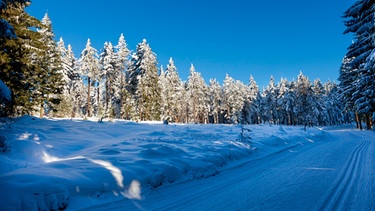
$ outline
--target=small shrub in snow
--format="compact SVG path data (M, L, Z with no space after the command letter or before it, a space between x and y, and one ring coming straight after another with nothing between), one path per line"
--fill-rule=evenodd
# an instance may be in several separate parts
M252 142L249 140L253 139L251 137L251 135L253 131L251 129L245 128L242 124L241 126L241 133L239 135L239 141L246 142Z
M0 136L0 152L7 153L5 152L10 152L11 150L9 145L6 141L6 138L2 136Z

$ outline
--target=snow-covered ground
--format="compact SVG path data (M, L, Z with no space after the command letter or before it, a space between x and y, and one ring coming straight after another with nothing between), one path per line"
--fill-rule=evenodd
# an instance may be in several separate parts
M187 210L195 209L210 210L280 209L291 210L346 208L359 208L363 210L375 207L375 177L374 148L375 136L373 131L354 131L346 127L330 128L308 128L306 132L302 127L259 125L244 126L238 125L163 124L156 122L135 123L126 121L102 122L73 119L39 119L28 115L10 122L0 124L0 136L4 136L12 151L0 154L0 210L56 210L60 209L75 210Z

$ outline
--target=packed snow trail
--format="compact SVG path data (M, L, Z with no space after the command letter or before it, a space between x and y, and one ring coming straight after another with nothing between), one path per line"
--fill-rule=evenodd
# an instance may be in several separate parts
M301 145L278 152L257 160L249 161L227 169L214 177L161 187L145 195L143 200L123 200L95 207L90 207L86 210L217 210L372 210L375 206L375 133L371 131L361 131L341 129L332 129L327 131L327 135L319 140L309 140L308 144Z

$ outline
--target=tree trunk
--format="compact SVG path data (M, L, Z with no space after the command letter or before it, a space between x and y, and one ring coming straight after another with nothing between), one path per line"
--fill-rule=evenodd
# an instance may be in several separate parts
M371 130L372 128L372 116L369 112L367 115L366 113L366 122L367 130Z
M44 114L43 99L40 104L40 118L43 118Z
M88 77L88 90L87 105L87 116L90 117L91 115L90 108L91 110L90 106L91 107L90 90L91 88L90 86L91 84L90 77Z

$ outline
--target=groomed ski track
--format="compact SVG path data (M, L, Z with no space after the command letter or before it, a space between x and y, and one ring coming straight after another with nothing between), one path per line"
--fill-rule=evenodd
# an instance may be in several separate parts
M326 129L326 135L318 140L312 140L306 144L302 144L261 158L248 161L229 167L219 174L209 178L174 184L167 185L148 192L144 196L142 200L132 200L126 199L111 203L87 208L87 210L374 210L375 203L375 133L371 131L363 131L341 128Z

